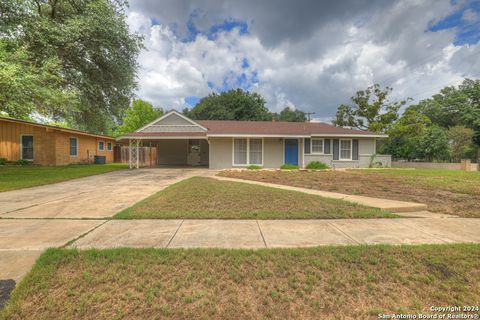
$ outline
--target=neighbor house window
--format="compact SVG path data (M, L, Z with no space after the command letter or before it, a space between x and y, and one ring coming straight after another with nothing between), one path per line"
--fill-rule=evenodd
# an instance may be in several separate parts
M233 165L251 165L249 164L262 165L263 163L263 140L260 138L233 138Z
M98 150L100 151L104 151L105 147L105 143L103 141L99 141L98 144Z
M112 143L111 142L107 142L107 151L112 151Z
M316 154L323 154L324 152L324 143L323 139L312 139L311 142L311 153Z
M352 158L352 144L351 140L340 140L340 160L351 160Z
M33 148L33 136L31 135L22 135L21 138L21 159L26 160L33 160L34 151Z
M71 137L70 140L70 156L78 156L78 139L75 137Z

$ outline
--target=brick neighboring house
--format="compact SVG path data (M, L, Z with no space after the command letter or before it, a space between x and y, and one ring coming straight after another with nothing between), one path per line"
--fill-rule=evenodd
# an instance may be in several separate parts
M115 143L114 138L108 136L93 134L82 131L54 126L46 125L33 122L4 117L0 117L0 158L5 158L9 161L15 161L21 159L29 161L35 164L48 165L63 165L79 163L94 163L94 156L105 156L107 163L113 162L113 150Z

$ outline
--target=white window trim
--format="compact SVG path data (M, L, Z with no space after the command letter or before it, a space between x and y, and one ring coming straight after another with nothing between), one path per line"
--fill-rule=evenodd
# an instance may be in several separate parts
M106 148L105 143L105 141L101 140L97 142L97 147L98 151L105 151L105 146ZM100 142L103 142L103 149L100 149Z
M79 137L71 136L69 138L69 156L72 157L78 157L79 152L78 147L79 143L78 138ZM70 139L72 139L72 138L76 139L76 155L71 155L70 152L70 147L71 147L70 143Z
M265 155L264 152L264 138L259 138L255 137L249 138L251 137L232 137L232 166L237 167L246 167L251 165L255 165L262 166L263 168ZM237 139L246 139L247 147L247 160L246 164L239 164L235 163L235 157L234 150L235 152L234 145L235 147L234 140ZM250 163L250 139L261 139L262 141L262 163L260 164L254 163Z
M113 151L113 143L111 142L106 142L106 151L111 152ZM108 145L112 146L111 147L109 150Z
M34 138L33 134L23 134L21 135L20 136L20 159L23 160L28 161L32 161L35 159L24 159L23 156L23 138L24 136L28 136L32 137L33 148L34 150ZM33 158L35 153L36 152L33 152Z
M317 155L324 155L325 150L325 146L324 142L325 142L323 138L311 138L310 143L310 154ZM321 140L322 142L322 152L313 152L313 141L315 140Z
M353 155L353 139L340 139L339 142L339 160L337 161L353 161L352 157ZM350 157L348 158L342 158L341 155L341 150L342 152L341 146L341 142L343 141L350 141Z

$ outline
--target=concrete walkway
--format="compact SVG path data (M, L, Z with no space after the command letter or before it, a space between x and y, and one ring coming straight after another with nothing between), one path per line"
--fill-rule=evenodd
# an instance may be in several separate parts
M286 247L306 247L328 245L383 244L391 244L396 245L411 244L472 243L480 243L480 219L401 218L402 219L348 219L314 220L115 220L109 221L70 245L81 249L96 248L131 247L184 248L263 248Z
M427 206L424 204L409 202L385 199L354 195L350 195L339 193L303 188L270 183L256 181L214 176L212 177L218 180L238 182L258 185L276 188L285 190L296 191L320 196L330 198L343 200L376 208L387 210L391 212L410 212L419 211L427 209Z

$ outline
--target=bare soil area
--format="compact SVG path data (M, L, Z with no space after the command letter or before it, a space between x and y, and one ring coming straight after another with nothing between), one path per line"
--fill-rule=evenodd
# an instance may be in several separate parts
M451 170L433 170L359 170L337 171L269 171L265 170L247 171L230 170L219 172L220 176L265 182L321 190L389 199L415 202L427 204L430 211L472 218L480 218L480 172L467 172Z

